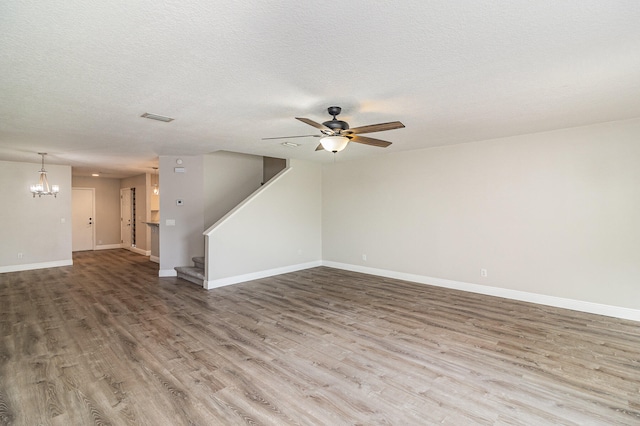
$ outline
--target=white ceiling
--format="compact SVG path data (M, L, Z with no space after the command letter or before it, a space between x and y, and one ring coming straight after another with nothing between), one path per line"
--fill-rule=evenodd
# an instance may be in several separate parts
M0 160L39 162L38 151L48 152L47 163L72 165L76 175L99 171L106 176L124 176L152 170L159 155L195 155L221 150L322 161L334 161L331 152L314 152L318 138L288 139L303 144L295 149L280 145L284 140L262 141L263 137L315 134L319 131L294 119L297 115L321 122L329 118L325 109L333 104L344 108L340 118L355 126L400 120L407 128L368 135L394 142L386 149L352 144L336 158L345 160L401 151L640 117L640 2L636 0L442 1L408 0L366 0L303 2L296 0L266 1L196 0L192 1L108 0L3 0L0 4ZM173 117L176 121L165 123L139 118L145 111Z

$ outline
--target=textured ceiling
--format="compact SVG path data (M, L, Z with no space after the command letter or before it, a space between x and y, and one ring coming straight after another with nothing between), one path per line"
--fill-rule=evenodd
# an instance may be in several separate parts
M106 176L124 176L152 170L159 155L196 155L220 150L333 162L333 153L314 152L318 138L288 139L302 144L296 148L282 147L283 140L262 141L263 137L314 134L318 131L294 119L297 115L321 122L329 118L325 109L332 104L343 107L341 118L354 126L400 120L407 128L369 135L394 142L388 149L352 144L335 159L346 160L404 150L409 150L640 117L640 4L637 0L567 1L375 1L367 0L311 2L289 1L191 1L3 0L0 4L0 160L39 162L38 151L49 152L47 163L72 165L76 175L99 171ZM174 122L165 123L139 118L146 112L174 117Z

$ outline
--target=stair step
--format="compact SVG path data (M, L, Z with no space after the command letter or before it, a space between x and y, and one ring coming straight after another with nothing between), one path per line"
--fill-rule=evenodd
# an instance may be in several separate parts
M177 276L180 278L202 286L204 285L205 276L204 275L204 270L205 269L191 266L185 266L183 267L177 267L173 268L177 271Z
M194 263L195 267L199 268L204 269L205 265L205 262L204 257L193 257L192 260Z

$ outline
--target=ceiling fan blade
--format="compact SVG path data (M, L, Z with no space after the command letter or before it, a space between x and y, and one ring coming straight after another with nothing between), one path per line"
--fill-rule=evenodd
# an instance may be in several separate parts
M383 123L363 126L349 129L342 132L344 134L356 134L369 133L389 130L401 128L406 127L402 123L398 121Z
M333 132L330 128L323 125L307 118L294 117L296 118L296 119L323 131L329 131L333 133Z
M359 136L355 135L353 136L349 136L350 141L353 142L369 145L379 147L386 147L392 144L391 142L386 141L378 139L363 136Z
M323 144L319 144L315 150L316 151L320 151L324 149L325 148L321 145Z
M320 137L323 135L300 135L296 136L289 136L275 137L271 137L263 138L260 140L266 140L281 139L294 138L313 137Z

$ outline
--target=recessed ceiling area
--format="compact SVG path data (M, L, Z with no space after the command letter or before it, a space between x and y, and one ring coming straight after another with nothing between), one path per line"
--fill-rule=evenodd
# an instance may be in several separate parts
M225 1L164 2L138 1L38 2L7 0L0 5L0 160L38 162L37 152L48 152L47 163L71 165L77 174L119 177L148 172L162 155L198 155L222 150L275 157L333 162L334 154L316 150L317 138L262 140L269 137L312 134L313 130L293 117L305 117L320 122L327 120L326 108L334 104L342 107L341 119L355 126L401 120L407 128L378 133L374 136L394 143L386 149L352 143L335 158L345 161L376 155L640 117L640 1L607 1L467 2L431 1L374 2L365 1L304 3L297 2ZM147 112L175 119L169 123L140 118ZM282 142L300 143L294 150Z

